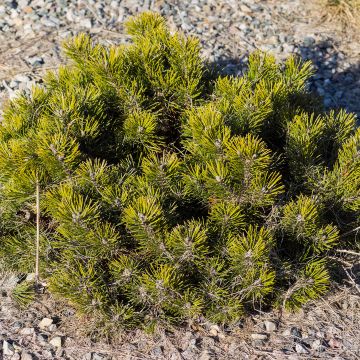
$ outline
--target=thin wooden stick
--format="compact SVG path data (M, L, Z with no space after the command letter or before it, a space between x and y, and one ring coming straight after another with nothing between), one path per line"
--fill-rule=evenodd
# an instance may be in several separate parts
M35 282L38 287L39 284L39 257L40 237L40 188L38 180L36 183L36 250L35 271Z

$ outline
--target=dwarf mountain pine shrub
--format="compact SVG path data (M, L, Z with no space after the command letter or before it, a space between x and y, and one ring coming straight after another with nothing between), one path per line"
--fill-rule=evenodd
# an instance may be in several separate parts
M0 128L0 202L1 218L0 255L10 268L23 272L33 271L35 251L35 186L39 183L41 194L40 275L48 283L51 291L68 300L82 312L91 315L102 323L125 327L195 321L201 318L217 323L235 323L247 309L273 304L293 310L327 292L330 279L328 255L336 246L353 246L355 241L354 229L360 225L360 131L356 127L354 115L341 111L325 113L316 97L308 92L306 84L313 71L309 62L301 63L292 56L284 64L277 64L272 56L257 52L250 56L248 69L240 78L216 75L202 58L198 40L178 33L171 34L160 16L146 12L127 21L127 31L133 37L130 45L107 46L96 44L86 35L80 35L65 43L64 50L71 61L56 72L47 74L43 87L35 87L30 95L23 94L8 104Z

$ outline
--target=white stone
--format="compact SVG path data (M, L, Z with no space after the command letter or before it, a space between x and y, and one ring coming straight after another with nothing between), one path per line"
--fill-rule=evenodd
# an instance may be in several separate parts
M19 353L15 353L11 358L11 360L20 360L21 358Z
M3 354L8 356L12 356L15 352L15 350L12 344L11 344L5 340L3 342Z
M277 328L276 323L272 322L273 321L266 320L264 323L266 331L271 332L276 331Z
M22 74L19 74L15 76L14 79L19 82L26 82L31 80L30 77ZM26 281L30 281L34 279L34 273L29 273L28 275L27 273Z
M39 328L43 330L49 327L53 322L54 321L50 318L43 318L40 322L38 326L39 326Z
M62 338L59 336L57 336L53 338L48 342L55 347L59 347L58 348L62 347Z
M212 325L209 332L212 336L217 336L221 331L219 327L220 326L214 325Z
M21 360L32 360L34 359L32 354L31 354L27 352L22 352L21 356Z
M312 349L316 349L315 350L319 348L321 346L322 342L321 340L317 339L311 344Z
M286 336L291 336L291 330L289 329L285 329L282 333L283 336L288 337Z
M92 28L92 24L91 19L87 18L85 18L80 21L80 26L83 27L90 29Z
M48 328L49 331L52 332L56 330L57 328L58 327L54 324L51 324Z
M298 343L297 343L295 347L296 352L300 354L308 354L309 352L302 344Z

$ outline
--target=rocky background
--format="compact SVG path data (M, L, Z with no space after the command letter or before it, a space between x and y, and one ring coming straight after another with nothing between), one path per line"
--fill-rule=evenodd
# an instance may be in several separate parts
M317 71L310 87L324 97L324 104L328 107L343 107L360 114L360 66L359 62L360 46L360 27L356 25L359 19L348 18L339 22L338 16L331 17L324 5L327 0L152 0L0 0L0 99L14 96L15 91L29 88L40 79L45 70L54 68L62 59L59 45L63 39L79 32L87 32L106 42L125 42L126 38L123 33L122 22L129 16L147 10L157 11L166 17L171 28L198 36L201 40L205 57L220 65L226 74L238 74L246 63L248 53L258 48L275 53L280 60L292 53L298 53L303 59L312 59ZM343 31L344 21L350 31Z
M219 65L224 74L240 75L246 65L249 52L260 49L274 53L279 60L294 52L304 59L311 59L317 71L310 85L312 90L323 96L325 107L343 107L360 115L360 32L359 19L338 19L323 6L324 0L79 0L0 0L0 104L15 96L19 90L28 91L36 83L41 83L41 79L46 70L55 69L63 60L60 48L61 40L79 32L88 32L101 42L116 43L126 42L122 22L130 16L145 10L157 11L164 15L172 29L197 36L201 39L204 57ZM260 310L231 329L221 328L210 324L160 332L154 335L147 335L143 332L119 333L110 345L105 339L95 342L92 337L93 325L90 319L77 318L69 306L45 293L28 309L21 312L12 301L11 291L22 278L7 273L5 268L0 274L0 360L59 359L89 360L112 359L169 359L173 360L248 359L360 359L360 289L357 283L354 264L359 264L359 254L352 254L350 260L342 259L346 281L344 285L335 286L327 298L309 305L298 314L264 313Z

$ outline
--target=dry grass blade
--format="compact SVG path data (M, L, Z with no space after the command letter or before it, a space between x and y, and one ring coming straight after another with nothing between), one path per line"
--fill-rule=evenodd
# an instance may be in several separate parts
M323 0L322 8L324 9L323 18L324 21L338 22L342 27L345 31L351 28L359 28L360 12L360 0Z

